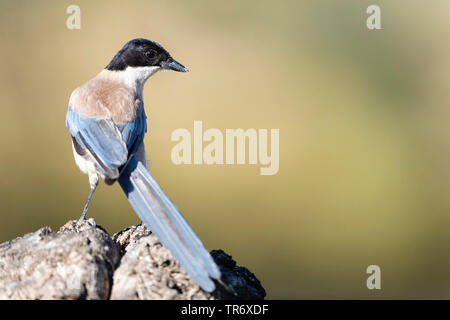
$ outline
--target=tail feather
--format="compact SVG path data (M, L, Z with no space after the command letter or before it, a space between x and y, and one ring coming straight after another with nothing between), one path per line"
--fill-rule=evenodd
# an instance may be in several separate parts
M211 278L216 279L220 279L221 274L217 266L210 255L194 232L181 214L165 194L143 164L136 157L132 156L127 165L123 170L118 181L132 206L146 226L153 231L162 243L174 256L189 275L196 280L205 291L211 292L215 289L215 285Z

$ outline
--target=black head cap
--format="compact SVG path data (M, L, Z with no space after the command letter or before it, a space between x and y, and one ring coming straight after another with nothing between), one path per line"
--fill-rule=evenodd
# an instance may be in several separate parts
M158 43L145 39L139 38L127 42L118 52L106 67L107 70L117 71L124 70L128 67L137 67L156 66L165 69L183 72L189 71L182 65L173 59L167 51Z

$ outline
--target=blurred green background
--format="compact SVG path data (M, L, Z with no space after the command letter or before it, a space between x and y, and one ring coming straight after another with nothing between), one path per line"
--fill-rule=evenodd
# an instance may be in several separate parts
M450 196L450 136L447 132L450 96L450 2L446 0L348 1L323 0L311 1L60 1L10 1L0 0L0 116L2 120L0 127L0 241L5 241L46 225L56 230L68 220L78 218L89 190L88 177L81 173L73 160L69 133L64 126L67 103L72 90L98 73L126 41L140 36L160 42L177 59L191 69L190 73L160 72L148 81L144 92L149 125L146 146L153 174L196 231L208 249L221 248L232 254L239 264L248 267L260 279L270 298L450 298ZM203 120L203 128L280 128L280 171L274 176L259 176L259 165L174 165L171 161L171 132L179 127L193 131L193 120ZM102 183L96 193L88 214L112 234L139 221L117 184L109 188ZM366 8L371 4L381 5L383 30L371 31L366 28ZM366 267L373 264L381 266L382 290L367 290ZM68 30L66 9L71 3L81 6L81 30Z

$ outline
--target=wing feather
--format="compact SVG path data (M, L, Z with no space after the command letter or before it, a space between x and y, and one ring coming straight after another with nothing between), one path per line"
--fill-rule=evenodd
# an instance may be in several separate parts
M105 118L87 117L81 115L76 112L69 106L66 118L66 124L77 144L91 153L98 166L103 169L103 174L109 178L116 179L118 172L116 169L121 167L127 162L128 156L136 151L144 136L146 131L146 118L144 112L132 122L121 124L114 123L112 119Z

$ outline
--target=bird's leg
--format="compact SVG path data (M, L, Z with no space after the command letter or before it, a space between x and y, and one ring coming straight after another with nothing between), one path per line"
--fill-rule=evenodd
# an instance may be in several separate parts
M97 174L90 174L89 177L90 187L91 189L86 202L82 213L79 219L80 221L85 219L86 214L90 203L99 181Z

